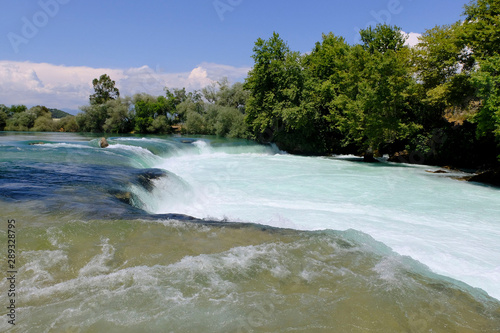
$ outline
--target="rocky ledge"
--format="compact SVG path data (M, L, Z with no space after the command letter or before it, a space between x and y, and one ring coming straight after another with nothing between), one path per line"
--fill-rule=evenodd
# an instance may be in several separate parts
M468 181L472 182L476 182L483 183L500 187L500 168L496 168L498 169L493 169L482 172L475 175L469 178Z

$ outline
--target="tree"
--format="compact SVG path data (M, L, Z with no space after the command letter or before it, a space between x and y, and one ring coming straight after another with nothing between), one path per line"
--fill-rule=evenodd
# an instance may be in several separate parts
M478 95L482 100L482 106L474 118L478 125L478 136L489 136L493 135L500 141L500 55L497 55L481 62L481 67L478 72L473 75L473 81L478 91Z
M182 90L174 90L178 93L171 93L167 88L167 97L161 96L155 97L145 94L138 94L134 96L135 120L135 131L141 133L167 133L171 132L172 120L176 111L176 103L183 99L179 97L179 91L182 96Z
M420 37L420 41L415 50L414 59L418 76L426 90L431 90L449 82L451 78L459 72L460 68L460 55L463 47L460 43L458 31L458 24L453 25L437 26L432 29L428 30Z
M28 108L24 105L11 105L7 114L10 117L14 115L14 114L21 113L28 110Z
M80 113L76 116L76 122L81 132L85 132L100 133L105 132L103 127L106 121L108 113L108 108L106 104L91 104L91 105L79 107L84 112Z
M35 113L27 111L20 112L14 113L12 117L7 120L5 130L10 131L29 131L33 126L37 118Z
M353 48L350 53L350 67L347 82L355 88L343 97L339 102L345 113L339 117L339 127L346 138L346 143L353 143L360 147L365 153L365 160L372 160L374 150L378 150L406 138L420 127L411 120L411 111L408 98L414 82L412 75L409 49L402 44L403 38L400 30L396 27L379 26L374 30L370 28L361 32L361 36L368 35L364 44ZM392 36L395 40L391 41L388 36Z
M296 120L302 129L302 135L310 144L314 146L314 150L319 153L338 151L341 145L341 134L338 128L339 118L343 117L345 106L343 102L349 94L354 85L348 83L350 46L345 42L344 38L336 36L332 33L322 35L322 42L317 42L311 53L304 58L304 64L306 81L303 102L303 113Z
M120 95L118 88L115 87L115 81L111 80L107 74L102 74L99 79L95 78L92 82L94 89L94 93L90 97L90 105L98 105L106 103L109 100L118 98Z
M402 32L400 28L396 26L392 26L385 24L378 24L375 28L369 27L366 29L360 31L360 34L362 42L362 47L367 51L373 55L375 52L384 53L387 51L399 51L405 47L405 43L407 38Z
M103 126L103 130L106 132L117 133L126 133L131 132L134 128L134 115L131 104L131 99L128 97L124 98L118 98L115 100L110 100L106 102L107 110L107 118Z
M37 132L49 132L56 131L57 129L57 125L53 120L52 118L44 116L40 116L35 120L33 128L30 130Z
M229 80L225 76L222 80L212 84L202 89L202 95L209 103L218 105L223 106L234 107L243 111L248 97L248 91L244 89L243 84L239 82L237 82L232 85L229 84Z
M473 56L477 59L483 59L500 54L500 1L496 0L477 0L465 5L464 15L466 18L463 24L463 38L466 45L471 49Z
M0 110L0 131L3 131L6 125L7 119L8 118L7 114L4 110Z
M59 119L58 123L57 121L57 126L59 130L59 131L70 132L78 132L79 130L78 124L77 124L75 116L70 115Z
M249 91L249 97L246 104L246 121L255 137L263 142L272 141L279 143L285 143L289 131L293 129L292 119L300 112L301 99L304 85L304 79L301 64L301 58L299 52L292 52L276 32L268 41L259 38L255 44L253 57L255 64L245 81L244 88Z

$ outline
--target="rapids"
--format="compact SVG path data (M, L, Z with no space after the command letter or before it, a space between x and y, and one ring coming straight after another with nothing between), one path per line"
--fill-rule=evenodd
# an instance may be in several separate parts
M97 137L60 133L5 133L0 133L0 209L3 220L16 219L17 239L16 326L8 325L5 305L1 312L0 331L27 332L290 332L500 332L500 190L451 178L463 173L435 174L425 172L436 167L385 163L363 164L354 156L308 157L290 155L272 146L259 145L251 141L218 139L213 137L109 137L110 148L99 149ZM2 298L7 303L8 283L5 270L0 273ZM0 236L7 240L6 222Z

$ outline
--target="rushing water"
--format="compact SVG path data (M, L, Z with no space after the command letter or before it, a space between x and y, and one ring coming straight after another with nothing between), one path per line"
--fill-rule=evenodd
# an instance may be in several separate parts
M500 332L500 189L458 181L449 174L426 173L437 168L386 163L362 164L354 157L300 157L248 141L210 138L161 137L111 137L107 149L98 148L98 138L72 134L0 133L0 210L2 219L1 238L7 240L7 219L16 219L16 326L7 323L8 287L6 261L0 274L1 310L0 331L37 332Z

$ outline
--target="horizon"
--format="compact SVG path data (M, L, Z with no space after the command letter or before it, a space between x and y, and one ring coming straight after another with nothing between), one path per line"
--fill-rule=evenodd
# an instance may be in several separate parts
M291 50L304 54L310 52L323 34L331 32L342 37L351 45L359 42L358 30L381 23L394 24L410 35L409 44L414 46L419 35L437 25L452 24L460 19L466 1L447 0L438 2L426 0L417 2L410 0L361 0L338 4L320 0L306 4L296 1L287 1L285 6L275 2L233 0L195 1L181 3L153 1L146 3L122 2L118 5L108 2L103 3L93 0L83 3L72 0L32 0L34 1L3 3L1 36L3 46L0 50L0 104L11 105L23 104L27 106L42 105L76 114L80 106L88 104L88 98L92 91L92 79L108 73L123 96L144 92L153 95L163 95L163 88L185 88L190 91L198 90L225 77L232 83L242 82L253 65L252 50L258 38L268 39L275 31L287 42Z

